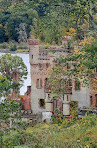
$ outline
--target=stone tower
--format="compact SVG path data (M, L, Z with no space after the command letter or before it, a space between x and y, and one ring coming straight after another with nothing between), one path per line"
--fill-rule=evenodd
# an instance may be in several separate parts
M51 111L52 110L51 108L51 104L49 109L49 106L46 104L49 102L46 102L47 95L49 94L49 88L48 84L47 80L48 81L46 72L48 67L50 64L50 59L48 55L48 51L47 50L39 49L39 40L33 40L31 39L28 41L29 45L29 57L30 61L31 77L31 108L34 114L41 112L47 111Z

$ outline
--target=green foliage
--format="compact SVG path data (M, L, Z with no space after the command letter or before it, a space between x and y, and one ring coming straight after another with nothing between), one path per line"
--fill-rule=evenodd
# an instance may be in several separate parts
M15 147L21 147L21 146L26 148L28 145L28 148L30 144L30 148L32 145L32 147L36 147L37 146L39 141L37 137L32 133L24 131L19 131L16 133L14 133L9 136L11 137L7 136L4 136L3 139L3 143L2 144L5 148L8 147L10 148L14 146Z
M97 119L96 115L87 115L83 118L81 119L83 120L80 120L81 127L82 126L89 127L87 126L91 127L95 126L97 123Z
M2 96L6 98L7 97L9 97L9 95L13 89L15 89L19 90L20 86L20 83L15 81L14 80L11 84L9 81L6 77L5 77L0 76L0 99Z
M76 101L71 101L70 104L70 114L75 117L78 117L78 102Z
M51 88L51 91L54 96L55 94L58 99L63 98L64 94L65 94L70 90L71 90L72 83L71 79L70 70L71 72L70 66L68 62L60 62L60 58L61 60L65 57L63 56L62 56L58 59L57 57L56 63L54 67L51 67L50 72L48 72L49 76L49 84ZM66 70L67 65L68 67Z
M19 129L23 130L27 129L28 125L29 124L25 121L21 121L17 122L17 127L18 125Z
M27 146L16 146L13 148L30 148Z
M51 69L50 75L50 79L51 83L52 91L57 93L58 91L61 95L62 92L65 93L67 85L66 85L68 80L72 78L72 75L75 82L75 90L80 90L80 84L82 84L84 86L88 86L92 84L93 89L96 89L97 87L97 83L96 79L95 70L97 66L97 41L95 40L91 37L91 39L88 38L83 40L81 43L81 46L83 47L78 47L77 51L77 53L75 48L75 52L70 55L66 56L68 57L60 56L57 60L57 62L54 68ZM67 69L66 71L65 67L66 67L68 63L72 65L72 67ZM65 75L66 78L62 79ZM61 85L62 83L63 81L63 85ZM63 86L65 87L62 87Z
M24 147L25 146L36 148L48 148L57 147L61 148L65 147L66 148L73 147L77 148L80 147L84 148L85 147L89 148L87 147L93 148L97 146L97 141L96 143L97 135L97 116L95 115L88 115L90 116L86 116L79 120L77 118L69 119L64 118L62 123L60 124L56 124L48 123L50 124L42 123L38 124L33 127L29 127L26 131L20 130L17 131L19 132L14 132L9 135L6 135L2 137L3 139L3 146L7 147L20 146Z
M76 77L75 82L75 90L80 90L80 82Z
M19 83L22 82L22 79L27 76L27 68L23 61L21 57L15 56L10 55L12 54L5 54L1 56L0 59L0 71L2 74L2 76L7 78L11 83L12 85L13 81L14 75L13 77L14 72L18 74L19 76Z
M28 46L27 45L23 46L24 45L18 45L18 47L16 48L21 49L28 49Z
M10 48L10 51L16 51L17 49L16 45L14 44L12 44Z
M18 41L19 35L17 28L19 28L20 24L22 23L27 24L25 31L26 34L29 39L30 35L35 38L40 38L41 41L46 43L50 43L50 44L54 41L58 44L62 43L61 42L61 37L64 36L64 29L65 27L67 31L70 27L75 27L76 31L77 31L76 38L82 39L86 34L93 30L97 30L97 26L96 24L97 22L95 18L97 10L96 9L96 1L79 0L75 1L60 0L46 1L38 0L40 1L32 0L34 1L26 0L18 0L13 2L12 0L6 1L8 0L1 0L0 3L0 24L2 24L1 28L0 29L0 37L1 35L0 42L11 40L13 40ZM70 46L70 45L71 44L67 45Z
M3 100L5 101L1 102L0 107L0 127L1 125L0 129L2 129L2 123L7 125L6 126L4 129L7 129L8 131L13 128L16 128L18 124L16 123L21 119L19 114L21 109L21 101L16 100L18 101L12 100L13 101Z
M50 48L49 52L53 53L57 52L55 50L51 49Z
M52 123L57 124L61 124L63 120L63 117L62 112L56 109L55 112L52 112L52 117L51 115Z
M0 49L9 49L10 47L8 43L7 42L3 42L5 43L0 44Z
M8 137L10 136L4 136L2 146L7 147L5 148L10 147L11 147L22 144L22 139L20 135L18 134L16 134L13 136Z
M23 58L21 58L17 56L13 56L10 54L5 54L1 56L0 59L0 71L2 75L0 75L0 97L2 97L3 96L8 98L9 97L10 99L10 94L11 94L13 90L17 93L20 88L21 87L23 82L23 78L25 78L26 80L27 76L26 78L27 74L27 68L22 59Z
M11 86L11 85L7 79L8 78L3 78L0 74L0 97L8 95L10 92L12 87Z
M3 26L1 24L0 27L0 43L4 42L5 40L5 30Z

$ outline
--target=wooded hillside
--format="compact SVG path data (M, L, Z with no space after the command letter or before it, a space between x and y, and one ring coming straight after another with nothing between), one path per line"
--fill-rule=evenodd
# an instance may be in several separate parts
M51 43L54 41L58 44L60 43L60 39L64 34L64 30L68 31L71 27L75 28L77 33L76 38L78 39L82 39L90 33L97 31L97 14L96 16L97 10L97 1L95 0L45 0L0 0L0 43L9 41L14 40L18 42L22 40L27 40L30 36L34 38L39 38L42 42ZM24 36L23 38L21 37Z

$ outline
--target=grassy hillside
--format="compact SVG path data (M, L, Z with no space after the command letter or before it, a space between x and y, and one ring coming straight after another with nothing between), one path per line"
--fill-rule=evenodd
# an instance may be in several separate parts
M78 120L79 119L63 119L63 121L61 124L49 123L50 124L45 123L41 123L36 125L32 127L30 127L25 130L20 131L18 130L17 132L13 133L9 136L10 135L3 136L3 145L1 145L5 148L8 147L10 148L18 145L18 146L20 145L24 147L24 146L28 146L28 148L96 148L97 146L97 116L93 115L91 116L87 116L82 119Z

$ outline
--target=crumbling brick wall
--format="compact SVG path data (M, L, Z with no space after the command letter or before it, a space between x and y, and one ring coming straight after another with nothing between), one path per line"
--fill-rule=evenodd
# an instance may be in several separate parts
M27 91L24 96L23 99L23 109L26 110L31 110L31 99L30 101L31 97L31 86L27 86Z

